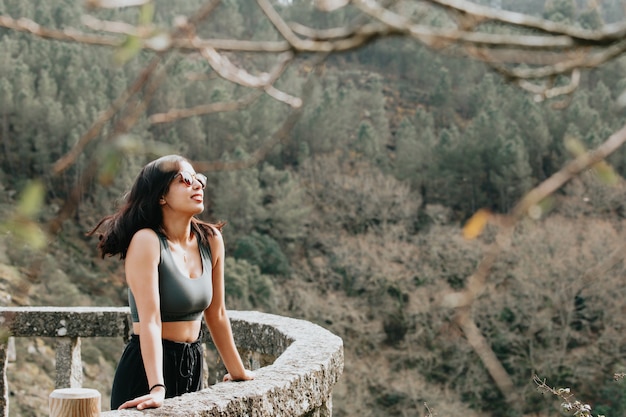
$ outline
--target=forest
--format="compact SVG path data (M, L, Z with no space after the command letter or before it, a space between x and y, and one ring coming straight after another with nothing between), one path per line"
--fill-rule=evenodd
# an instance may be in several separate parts
M500 238L497 221L487 224L475 240L463 237L463 226L478 213L508 214L526 194L586 149L594 149L623 126L626 60L622 57L582 72L578 88L566 96L541 101L488 66L451 50L435 50L403 36L387 36L350 51L329 53L321 62L306 52L275 81L276 88L303 101L298 110L267 93L252 97L249 89L220 77L200 54L181 51L168 54L157 85L145 84L125 113L112 116L76 153L72 153L112 104L130 88L154 57L149 51L47 39L0 25L0 290L3 306L127 306L123 261L98 258L97 239L84 235L118 206L142 165L163 154L176 153L190 158L209 177L202 220L225 221L227 306L234 310L255 310L310 320L344 339L345 369L333 397L334 416L562 416L561 399L539 390L533 375L552 387L567 387L597 415L626 415L626 392L619 376L626 371L626 339L623 301L626 149L618 149L601 164L574 177L519 221L493 263L484 288L471 305L471 318L513 386L507 393L495 380L448 302L469 286L482 260ZM11 416L47 415L47 394L54 389L54 353L51 340L17 340L19 354L8 370ZM0 0L0 17L27 18L48 29L69 30L97 20L135 22L145 17L141 8L91 9L71 0ZM592 30L626 20L626 5L620 0L593 2L578 0L483 0L476 3ZM277 39L276 31L251 0L221 1L201 29L206 38ZM105 406L122 340L83 340L84 385L101 391ZM356 18L350 7L323 14L308 0L271 2L284 18L325 30ZM202 0L171 3L157 0L151 20L165 26L198 8ZM267 71L273 62L266 54L240 53L229 58L250 72ZM192 108L210 103L237 103L233 110L170 118L172 109ZM436 25L443 17L415 6L402 12ZM495 24L487 29L497 34L506 30Z

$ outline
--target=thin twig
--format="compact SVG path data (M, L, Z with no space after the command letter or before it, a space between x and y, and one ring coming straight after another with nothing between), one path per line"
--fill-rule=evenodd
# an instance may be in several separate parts
M561 409L566 412L579 417L592 417L592 410L590 405L577 400L569 388L555 388L551 387L547 384L545 379L540 379L537 375L533 375L533 382L537 385L537 389L541 392L551 394L561 399ZM597 416L601 417L605 416Z

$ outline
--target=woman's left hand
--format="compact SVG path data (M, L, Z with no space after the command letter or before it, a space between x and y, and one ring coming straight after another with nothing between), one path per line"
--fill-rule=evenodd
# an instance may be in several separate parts
M230 373L228 373L224 376L223 380L224 382L229 381L240 381L253 380L255 377L255 373L249 370L243 370L245 371L245 375L241 377L237 378L233 378Z

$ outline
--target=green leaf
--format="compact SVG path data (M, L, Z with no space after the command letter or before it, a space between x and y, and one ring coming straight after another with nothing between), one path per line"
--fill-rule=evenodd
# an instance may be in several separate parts
M153 2L149 2L142 5L140 10L139 19L139 25L148 25L152 23L154 17L155 11L155 6Z
M45 233L38 224L30 220L23 222L15 222L13 225L13 232L16 237L31 247L37 249L43 248L46 244L47 238Z
M6 221L0 223L0 233L4 234L8 233L18 240L35 249L43 248L47 242L47 237L45 232L37 223L32 220L22 216L18 213Z
M115 52L113 57L116 64L122 66L138 54L142 47L141 41L138 37L134 36L127 36L126 40L125 40Z
M18 213L22 216L31 218L37 215L43 206L45 191L43 183L39 180L33 180L27 184L20 197L18 204Z
M110 151L112 152L107 153L102 166L99 176L99 181L102 185L106 186L110 186L113 182L118 172L122 162L122 156L121 152Z
M605 161L601 161L595 164L594 164L592 168L597 177L602 183L610 185L616 185L619 181L619 176L612 166Z

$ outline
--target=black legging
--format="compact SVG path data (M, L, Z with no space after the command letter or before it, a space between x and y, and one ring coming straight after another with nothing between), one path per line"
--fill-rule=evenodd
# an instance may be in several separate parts
M166 398L169 398L202 389L202 363L203 353L200 337L196 342L189 343L175 342L163 339L163 365L164 383L166 387ZM126 346L118 364L114 378L111 396L111 409L114 410L127 401L138 397L147 394L149 388L140 350L139 336L133 335L130 341Z

